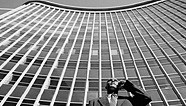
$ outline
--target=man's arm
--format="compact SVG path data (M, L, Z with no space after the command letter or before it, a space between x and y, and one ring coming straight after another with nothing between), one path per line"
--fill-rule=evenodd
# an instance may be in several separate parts
M121 87L129 92L131 92L134 96L128 99L130 100L133 105L134 106L145 106L152 101L150 97L151 96L147 96L149 95L143 90L132 83L130 81L126 80L126 82L125 82L123 87Z

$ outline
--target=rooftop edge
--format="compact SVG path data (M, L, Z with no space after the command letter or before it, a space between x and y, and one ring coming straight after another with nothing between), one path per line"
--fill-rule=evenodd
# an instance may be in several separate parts
M135 4L128 5L126 6L127 5L122 6L108 7L87 7L73 6L60 4L44 0L38 0L40 1L36 0L30 0L32 1L28 1L23 4L28 4L34 2L42 3L48 5L50 5L56 7L70 9L74 10L89 11L109 11L116 10L127 9L135 7L141 6L152 3L159 1L163 1L161 0L150 0Z

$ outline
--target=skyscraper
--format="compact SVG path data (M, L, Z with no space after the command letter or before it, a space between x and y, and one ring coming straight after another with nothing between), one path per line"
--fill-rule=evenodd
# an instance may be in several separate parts
M99 97L106 94L105 85L107 78L128 79L148 92L152 99L151 106L186 106L186 15L186 0L157 0L155 1L149 1L129 6L104 8L88 8L63 5L46 1L30 1L21 6L6 13L0 16L0 105L9 106L19 105L26 106L40 105L45 106L49 105L54 106L85 106L89 100ZM127 91L119 91L123 95L128 95Z

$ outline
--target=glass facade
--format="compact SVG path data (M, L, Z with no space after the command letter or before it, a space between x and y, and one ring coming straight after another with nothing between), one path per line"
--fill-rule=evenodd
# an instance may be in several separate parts
M39 105L48 106L86 106L89 100L102 96L106 94L105 85L108 78L128 79L148 92L152 99L150 106L186 106L186 7L186 0L161 0L152 3L133 8L113 10L94 10L96 11L63 8L38 2L30 2L8 12L0 16L0 104L6 106L12 106L16 105L27 106L35 106ZM119 91L123 95L128 95L127 91Z

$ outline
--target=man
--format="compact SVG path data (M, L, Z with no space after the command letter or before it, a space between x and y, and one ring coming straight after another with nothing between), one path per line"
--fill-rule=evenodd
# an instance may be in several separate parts
M90 101L89 102L89 106L146 106L151 100L151 99L147 94L146 92L145 92L129 81L127 80L122 80L118 81L118 80L113 78L108 80L107 83L106 87L105 87L107 91L107 95L99 98L94 99ZM118 91L120 90L123 89L127 90L127 91L132 93L132 96L127 97L121 96L118 95Z

